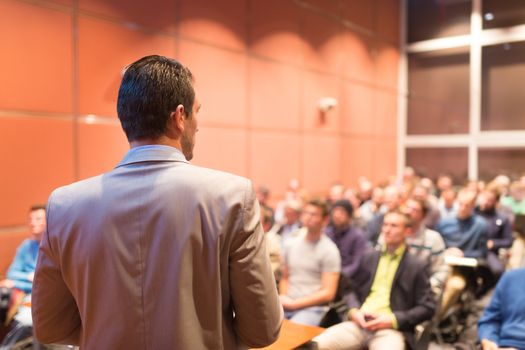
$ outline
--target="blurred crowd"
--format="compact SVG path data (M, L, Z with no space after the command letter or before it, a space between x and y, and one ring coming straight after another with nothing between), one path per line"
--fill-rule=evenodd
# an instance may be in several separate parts
M272 203L268 187L260 186L257 191L267 246L286 317L293 321L306 324L328 326L338 323L357 325L357 330L335 331L343 325L332 326L319 340L319 349L348 348L348 341L338 345L326 339L341 338L341 334L366 329L368 335L361 339L364 346L370 346L380 337L370 338L370 334L399 329L400 334L388 333L385 337L390 347L395 336L402 334L407 347L415 347L414 339L407 339L407 335L414 336L416 323L399 327L404 314L427 308L418 321L429 321L435 328L444 327L464 300L467 290L476 299L492 291L506 270L525 267L525 175L513 181L506 175L499 175L490 181L471 181L457 184L450 175L441 175L435 180L417 175L412 168L405 168L402 179L376 184L362 176L354 189L335 182L324 194L313 196L294 179L290 182L283 199ZM408 253L417 257L422 265L426 264L427 282L434 304L425 303L423 294L413 305L397 306L395 298L399 272L404 266L405 246ZM509 347L525 346L524 335L516 342L516 332L512 331L503 337L479 333L479 340L484 349L497 349L500 342ZM366 260L374 252L388 252L395 263L392 271L382 265L383 255ZM334 302L340 300L347 308L338 308L339 318L327 324L327 315L333 311ZM381 293L391 295L384 300L385 308L377 307ZM388 277L390 272L392 279L381 285L378 275L383 274ZM380 323L378 315L384 311L388 316L388 323ZM359 288L369 283L359 303ZM479 324L480 332L485 329L484 323L488 316L484 315ZM395 244L395 234L403 237L403 244ZM395 260L394 249L400 249L401 258ZM520 327L525 327L525 314L520 320ZM369 272L364 261L374 266ZM405 291L402 297L413 296ZM360 337L354 335L351 342ZM365 322L366 317L374 321Z

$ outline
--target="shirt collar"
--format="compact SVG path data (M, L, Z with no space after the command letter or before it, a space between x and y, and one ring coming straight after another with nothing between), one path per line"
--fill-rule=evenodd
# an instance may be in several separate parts
M180 150L174 147L163 145L147 145L143 146L140 146L130 149L121 162L116 166L119 167L134 163L153 161L169 161L189 163L184 156Z
M397 258L402 255L405 251L406 247L406 244L403 244L394 251L393 254L389 254L387 251L386 244L384 244L381 250L381 255L384 255L382 256L388 255L392 258Z

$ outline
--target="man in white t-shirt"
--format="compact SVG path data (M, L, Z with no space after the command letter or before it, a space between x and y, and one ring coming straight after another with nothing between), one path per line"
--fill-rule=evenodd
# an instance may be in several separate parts
M285 316L292 321L303 324L318 325L328 308L327 304L335 298L341 267L341 259L337 246L322 232L328 216L328 209L324 202L313 200L307 204L302 213L302 222L305 233L292 239L284 246L283 257L283 273L280 281L279 288L281 302L285 311Z

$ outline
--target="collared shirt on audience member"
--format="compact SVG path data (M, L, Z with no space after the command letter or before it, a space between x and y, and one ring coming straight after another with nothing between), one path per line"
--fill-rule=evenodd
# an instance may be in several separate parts
M360 268L364 273L359 275L363 279L357 281L357 299L354 307L349 313L350 320L328 328L325 332L313 339L320 350L345 349L355 349L367 347L371 350L388 349L394 350L405 349L405 341L410 348L414 346L413 332L416 325L431 318L434 314L435 304L429 281L428 268L428 263L409 253L406 248L405 239L410 233L410 217L406 214L396 210L388 212L385 216L382 231L385 243L381 251L376 250L368 252L361 261Z

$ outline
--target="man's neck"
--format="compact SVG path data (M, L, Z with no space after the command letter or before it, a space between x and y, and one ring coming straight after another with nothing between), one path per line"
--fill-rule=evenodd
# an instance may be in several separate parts
M320 238L322 234L322 232L321 230L317 231L314 231L308 230L306 235L305 237L307 241L312 242L317 242Z
M130 148L132 148L149 145L161 145L174 147L180 150L182 150L182 148L180 140L167 137L166 135L162 135L159 137L154 139L152 138L146 138L138 140L134 140L130 142Z
M386 250L389 254L393 254L397 249L403 246L405 246L405 242L402 242L404 243L393 245L386 245Z
M414 221L412 225L413 230L410 236L417 236L417 235L422 228L423 226L423 221L416 222Z

